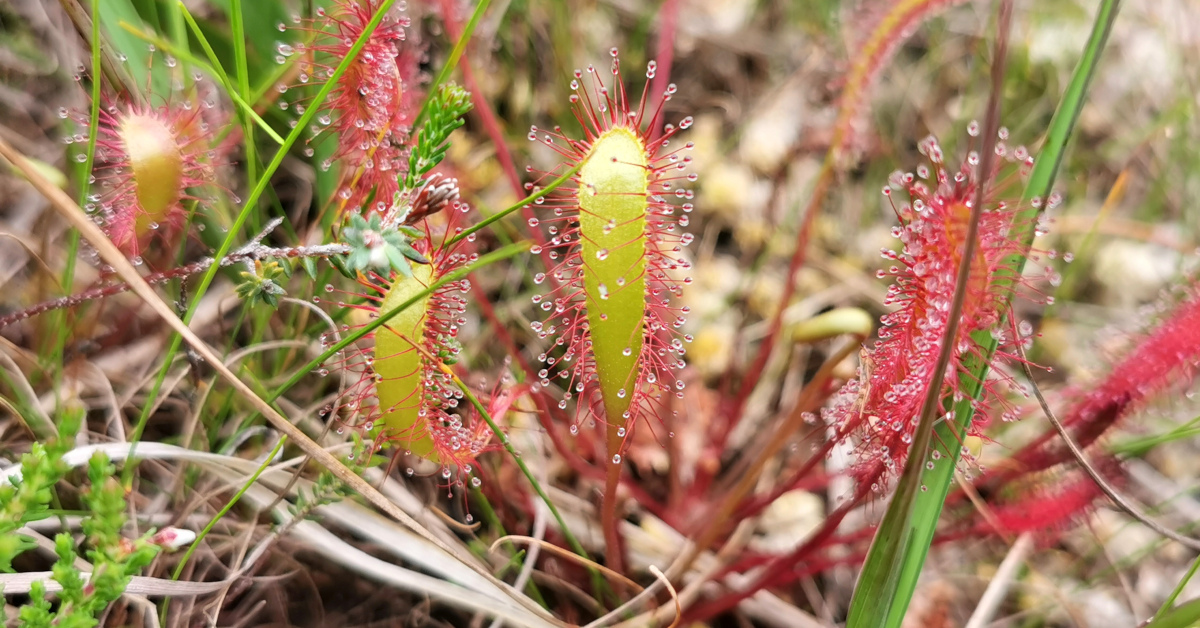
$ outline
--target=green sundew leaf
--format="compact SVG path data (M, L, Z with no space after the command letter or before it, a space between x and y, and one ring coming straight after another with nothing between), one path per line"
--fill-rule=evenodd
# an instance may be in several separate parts
M622 418L631 407L644 334L646 257L645 228L649 194L649 167L645 146L636 133L625 127L616 127L600 136L594 143L579 177L580 232L583 279L594 361L609 425L623 425L629 420Z
M509 259L529 250L529 244L523 242L512 244L483 255L472 264L449 272L434 283L405 301L386 311L382 310L377 318L345 336L302 367L294 371L289 379L264 398L268 403L272 403L331 358L369 334L378 331L396 317L425 300L436 290L452 282L461 280L469 274L497 262ZM265 462L238 492L200 533L180 559L171 579L178 579L193 553L202 545L201 541L215 525L232 507L244 492L248 490L267 467ZM340 260L337 255L329 260L351 279L355 278ZM272 460L287 441L284 437L277 443L275 448L265 459ZM549 509L554 510L553 502L546 498ZM531 202L534 197L530 196L522 202ZM251 415L246 420L253 420L257 416Z
M432 436L428 431L414 428L425 414L423 409L424 377L423 357L409 342L422 343L425 337L430 296L426 294L412 307L406 308L393 318L390 324L375 333L374 369L378 377L375 385L381 414L374 422L372 436L382 434L389 438L399 438L414 455L439 462ZM380 314L385 314L406 303L415 296L423 294L434 279L432 266L424 266L415 269L410 277L394 280L379 308Z
M973 417L972 399L979 398L996 342L989 333L980 333L973 338L981 350L978 357L965 363L972 376L962 378L967 383L966 398L953 405L955 419L933 427L930 421L922 421L915 436L909 459L896 491L869 551L848 612L847 628L899 627L908 607L932 540L961 452L960 445ZM1045 143L1037 159L1024 193L1025 209L1014 221L1024 231L1013 235L1030 245L1040 209L1029 202L1033 198L1045 199L1049 194L1076 121L1083 106L1086 93L1117 14L1119 0L1103 0L1095 19L1092 32L1052 121ZM1011 275L998 281L1012 285L1018 280L1025 257L1016 255L1003 266L1015 269ZM925 463L930 444L944 458L927 471Z

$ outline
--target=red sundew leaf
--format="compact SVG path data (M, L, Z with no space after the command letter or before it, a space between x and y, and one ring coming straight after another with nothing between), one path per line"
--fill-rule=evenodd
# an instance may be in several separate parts
M355 208L373 198L372 211L386 211L400 187L398 182L407 171L409 131L421 93L419 89L419 51L405 40L410 21L397 10L391 10L368 36L361 49L338 79L318 120L316 131L336 133L337 149L321 167L328 168L334 160L342 163L342 184L337 194L338 200L344 207ZM290 53L307 55L300 65L300 83L327 80L336 65L347 57L356 40L362 35L372 16L383 3L379 0L337 0L331 10L319 9L317 18L297 28L316 34L312 45L288 47ZM298 107L306 105L300 101L293 104Z
M991 173L977 173L978 155L972 150L957 169L946 168L942 148L932 136L919 145L931 163L918 167L915 173L895 172L884 191L893 205L901 225L892 229L901 246L899 251L884 250L882 255L896 263L878 275L895 279L883 303L898 308L882 317L878 342L864 350L858 378L847 383L824 414L826 423L837 426L840 437L855 436L859 441L852 473L859 484L881 493L908 455L943 342L952 342L954 347L941 392L946 397L966 397L966 386L973 383L965 363L982 353L973 335L993 329L1004 316L1011 291L1001 280L1015 273L1009 265L1013 254L1023 250L1023 242L1012 238L1021 208L1010 170L1024 168L1029 155L1023 147L1009 148L1001 142L996 150L1007 160L1007 167L996 166ZM978 232L979 245L974 252L960 324L954 338L945 341L958 270L964 254L970 206L983 183L988 184ZM975 410L984 410L997 399L989 383ZM979 126L973 122L968 130L971 136L979 135ZM907 191L908 201L896 197ZM1008 354L997 354L995 360L1003 360Z
M875 626L892 627L900 624L913 592L933 537L960 453L957 445L970 427L975 399L982 391L990 360L998 344L996 339L980 332L975 339L981 348L980 354L965 363L974 383L968 383L965 398L951 400L952 418L934 427L934 449L948 454L948 461L927 472L919 466L909 465L915 472L912 484L927 485L928 491L913 492L915 487L909 486L910 494L894 497L876 540L886 535L891 538L873 544L851 604L847 625L852 628ZM1023 196L1029 207L1021 212L1025 219L1016 237L1028 246L1033 240L1036 219L1047 197L1084 102L1087 90L1115 19L1119 3L1115 0L1103 0L1097 13L1089 39L1051 122L1048 135ZM1016 255L1011 266L1019 271L1023 266L1023 256ZM864 583L883 578L889 581L864 587ZM998 97L999 84L993 86L993 98ZM1016 282L1018 274L1008 279L1009 286Z
M168 237L181 228L186 214L182 202L188 199L200 201L202 208L207 198L192 193L202 194L205 187L215 182L218 169L225 163L232 145L230 141L214 142L212 128L223 124L224 116L210 103L197 104L183 97L174 97L168 104L158 107L129 103L121 99L106 97L101 107L96 130L96 157L93 173L97 180L95 197L88 204L99 212L105 232L123 252L136 257L153 236ZM87 118L80 118L86 127Z
M1062 424L1072 431L1076 443L1082 448L1088 447L1132 410L1165 391L1191 381L1200 365L1200 291L1193 287L1189 296L1181 303L1155 328L1137 340L1134 349L1112 367L1108 375L1079 398L1064 415ZM1036 472L1070 459L1071 455L1067 447L1056 439L1056 432L1050 430L1012 457L1013 471L995 474L990 480L997 483L1018 473Z

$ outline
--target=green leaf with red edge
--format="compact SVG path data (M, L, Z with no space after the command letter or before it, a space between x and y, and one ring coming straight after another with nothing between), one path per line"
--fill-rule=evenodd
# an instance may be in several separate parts
M955 420L934 426L933 416L924 417L917 429L911 453L894 495L869 551L848 612L847 628L899 627L910 602L931 543L961 453L958 445L966 433L973 416L972 400L979 396L996 343L990 334L981 334L973 339L980 347L982 356L967 363L973 376L965 378L967 398L953 404ZM1045 143L1037 159L1024 193L1026 211L1015 221L1024 231L1016 235L1028 245L1032 243L1039 208L1028 202L1034 198L1045 199L1049 195L1069 139L1084 103L1087 89L1098 63L1117 13L1120 0L1103 0L1095 18L1092 32L1052 121ZM927 470L924 463L930 446L947 460ZM1013 284L1018 278L1025 258L1016 256L1008 266L1018 270L1006 280Z

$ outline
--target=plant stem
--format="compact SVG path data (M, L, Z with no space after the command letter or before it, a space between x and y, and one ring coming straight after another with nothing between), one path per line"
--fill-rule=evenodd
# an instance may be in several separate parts
M606 474L605 490L603 496L601 518L601 523L606 549L606 561L608 566L616 572L624 573L624 550L619 529L619 520L617 516L619 501L619 484L623 466L619 454L624 438L618 433L619 427L616 423L610 422L606 425L607 437L607 454L609 458Z

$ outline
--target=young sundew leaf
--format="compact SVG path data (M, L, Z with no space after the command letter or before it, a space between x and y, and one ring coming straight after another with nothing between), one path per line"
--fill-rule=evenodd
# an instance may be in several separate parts
M594 360L606 413L610 418L628 416L637 365L643 346L643 328L646 306L646 244L645 231L648 185L646 150L640 138L627 128L618 127L604 133L594 144L588 160L580 171L578 197L580 212L581 259L585 269L583 276Z
M557 171L580 168L572 180L574 187L546 197L544 218L530 219L530 227L543 227L548 235L545 256L554 266L534 277L535 284L551 280L552 289L533 298L549 318L531 325L551 349L562 347L562 354L552 351L538 357L548 367L539 373L541 386L551 386L551 366L564 389L560 409L579 396L572 434L591 416L608 426L611 461L617 465L638 421L656 416L666 394L682 395L683 384L671 372L681 366L685 343L692 339L677 332L686 317L686 309L672 304L689 280L676 274L691 267L679 254L693 237L681 231L689 222L691 191L677 185L696 176L683 172L689 165L691 143L672 148L675 135L692 124L689 116L676 126L668 124L662 136L652 141L653 130L661 124L661 109L646 111L646 96L636 103L627 100L615 48L610 71L613 81L607 84L596 67L576 71L571 85L576 117L584 128L584 139L573 139L557 128L551 131L532 129L528 139L546 144L565 158ZM655 63L648 63L647 78L655 76ZM664 93L664 102L676 91L673 84ZM677 205L667 200L671 197L685 201ZM552 173L542 173L544 179L554 178Z
M389 324L375 333L374 369L378 379L376 385L380 416L375 420L372 433L408 434L412 437L406 441L406 446L417 456L428 457L434 448L431 436L414 429L423 407L424 357L410 344L409 339L425 339L430 295L426 295L414 304L393 317ZM432 283L433 271L432 266L416 266L410 278L398 278L386 292L379 310L386 314L424 291Z

